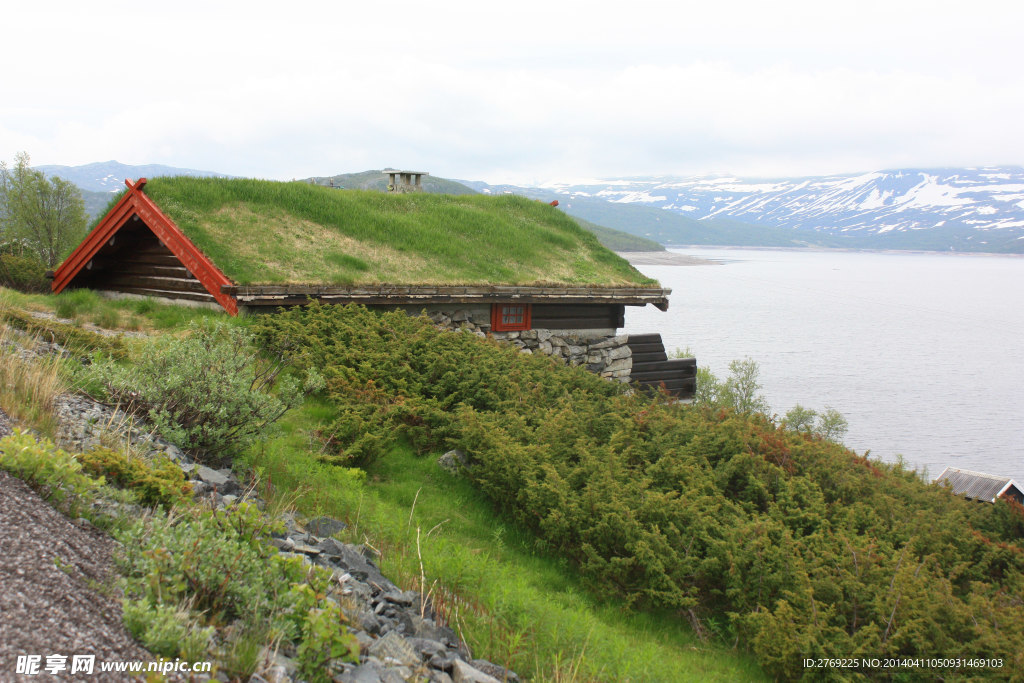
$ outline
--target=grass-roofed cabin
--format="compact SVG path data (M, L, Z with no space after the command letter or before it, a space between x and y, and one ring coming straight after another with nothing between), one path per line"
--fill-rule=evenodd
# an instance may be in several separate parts
M169 177L133 182L53 275L53 291L77 286L124 295L148 296L221 306L233 315L245 310L270 310L315 299L325 303L352 303L427 312L441 322L502 336L533 350L563 357L569 362L590 362L607 349L624 345L614 341L616 330L624 325L624 307L650 305L667 310L669 292L605 247L567 215L543 203L516 196L405 194L333 189L300 182L287 183L247 179ZM626 380L620 356L592 369Z

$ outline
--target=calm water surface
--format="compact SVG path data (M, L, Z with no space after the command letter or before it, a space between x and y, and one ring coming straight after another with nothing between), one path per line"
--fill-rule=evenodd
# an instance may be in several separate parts
M844 443L853 449L892 462L902 453L907 463L935 478L947 465L1011 476L1024 484L1024 258L1005 256L763 250L678 249L673 251L721 261L718 266L640 266L641 270L673 290L669 311L626 308L627 333L661 332L668 350L690 347L701 364L723 379L731 360L750 356L760 364L764 395L779 415L798 403L809 408L835 407L848 419L850 428Z

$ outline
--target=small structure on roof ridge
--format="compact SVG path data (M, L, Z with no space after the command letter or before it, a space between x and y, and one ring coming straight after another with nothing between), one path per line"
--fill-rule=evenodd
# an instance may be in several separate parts
M421 177L430 174L426 172L408 171L403 171L388 169L383 172L389 176L388 191L403 193L424 191L421 182Z
M994 503L999 497L1013 500L1024 505L1024 492L1021 488L1013 479L1009 477L947 467L934 482L939 484L948 483L954 494L964 496L969 499L979 500Z

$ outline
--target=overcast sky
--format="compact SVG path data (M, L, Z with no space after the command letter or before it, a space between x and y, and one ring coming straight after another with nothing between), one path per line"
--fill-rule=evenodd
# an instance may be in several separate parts
M128 164L160 163L239 175L286 179L397 166L452 178L524 183L629 175L731 173L747 177L870 171L896 167L1024 164L1024 61L1021 44L1024 4L1018 0L756 1L646 2L641 0L517 2L282 2L72 2L8 3L4 11L5 66L0 77L0 160L25 149L35 164L78 164L115 159Z

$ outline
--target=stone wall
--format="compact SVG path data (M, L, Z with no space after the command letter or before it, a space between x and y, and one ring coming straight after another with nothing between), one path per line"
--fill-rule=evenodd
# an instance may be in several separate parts
M563 363L575 366L583 365L589 370L603 377L625 383L629 382L632 369L632 353L627 344L627 335L615 335L613 330L558 330L536 329L522 331L490 333L490 311L489 307L485 309L428 310L428 315L434 323L446 329L461 330L483 337L490 335L495 339L508 342L516 346L524 353L537 353L550 356Z

